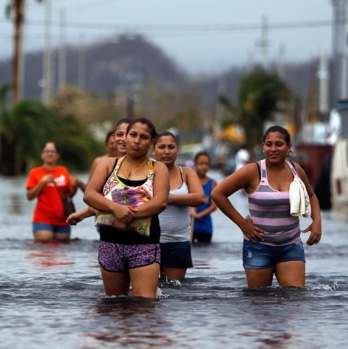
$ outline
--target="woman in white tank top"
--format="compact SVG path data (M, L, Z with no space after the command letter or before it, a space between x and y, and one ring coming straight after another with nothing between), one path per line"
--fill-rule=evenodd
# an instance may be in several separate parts
M154 152L156 160L164 163L169 170L170 190L167 207L159 216L161 232L160 242L161 246L161 277L170 280L184 279L187 269L193 266L191 255L191 249L190 242L191 238L190 207L201 205L205 200L205 196L197 174L191 168L178 166L175 163L178 153L178 146L176 138L171 132L166 131L158 135L155 141Z

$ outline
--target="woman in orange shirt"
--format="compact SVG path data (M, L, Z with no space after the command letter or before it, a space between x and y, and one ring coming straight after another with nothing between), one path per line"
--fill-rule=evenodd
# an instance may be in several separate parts
M58 160L60 155L56 145L52 142L47 142L41 154L41 157L43 162L42 166L33 168L29 173L26 185L26 195L28 200L38 199L34 210L32 218L34 239L37 241L45 241L53 239L63 241L69 241L70 237L71 229L70 225L66 221L66 216L62 202L61 196L73 196L76 192L76 187L71 183L70 174L66 167L57 165Z

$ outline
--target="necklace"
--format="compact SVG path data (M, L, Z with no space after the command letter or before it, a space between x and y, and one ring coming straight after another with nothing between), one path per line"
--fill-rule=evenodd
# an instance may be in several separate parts
M133 171L129 171L129 173L127 173L126 169L124 166L123 171L127 179L129 179L136 173L140 170L147 161L147 159L144 160L146 161L141 162L140 165L137 166Z

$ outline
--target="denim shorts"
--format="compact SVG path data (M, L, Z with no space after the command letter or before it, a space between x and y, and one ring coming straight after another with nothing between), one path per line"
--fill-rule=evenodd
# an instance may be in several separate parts
M303 245L301 241L293 243L288 245L280 246L271 246L264 244L256 242L252 242L244 239L243 246L243 267L247 269L261 269L274 268L276 264L284 262L295 261L300 261L305 262L305 256L304 249Z
M119 244L111 242L101 241L99 244L98 261L102 268L108 271L115 272L122 272L130 269L149 265L155 263L160 263L160 248L159 244Z
M42 223L33 223L32 227L33 229L33 233L34 233L41 230L46 230L56 234L63 233L65 233L66 234L71 232L71 228L70 225L66 226L50 225L52 224Z
M185 269L193 267L191 252L191 246L189 241L185 241L183 242L176 242L162 243L160 244L161 248L161 265L167 267L172 268Z

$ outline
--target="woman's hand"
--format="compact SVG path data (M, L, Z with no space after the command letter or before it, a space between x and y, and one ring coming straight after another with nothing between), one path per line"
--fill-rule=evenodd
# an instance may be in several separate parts
M122 209L117 209L118 215L117 217L115 213L115 218L112 225L117 229L120 230L126 230L128 225L135 219L135 214L137 211L137 209L130 206L122 206ZM119 217L121 212L122 218Z
M47 174L45 175L41 178L41 182L44 184L50 183L54 182L54 176L51 174Z
M80 213L83 211L78 211L80 212L75 212L71 214L67 217L66 222L70 224L71 225L78 225L76 224L80 222L85 218L83 214L84 213Z
M120 220L116 218L115 218L112 225L113 225L114 228L118 230L126 230L127 226L127 224Z
M245 236L246 238L247 236L248 240L255 242L259 242L264 240L261 234L265 234L264 230L253 224L252 220L248 219L245 219L243 223L240 226L240 228Z
M198 214L195 209L196 208L191 207L190 210L190 216L193 218L200 218Z
M135 219L135 214L137 211L137 209L132 207L128 205L123 205L117 204L117 206L113 212L116 218L116 221L119 221L127 225L133 220Z
M314 222L312 222L307 228L301 231L303 233L311 232L309 237L306 243L307 243L307 245L311 246L318 243L321 239L322 234L321 229L321 223L317 224Z
M70 224L71 225L75 225L80 222L84 219L95 215L96 214L94 210L88 207L88 208L75 212L71 214L67 217L66 222Z

